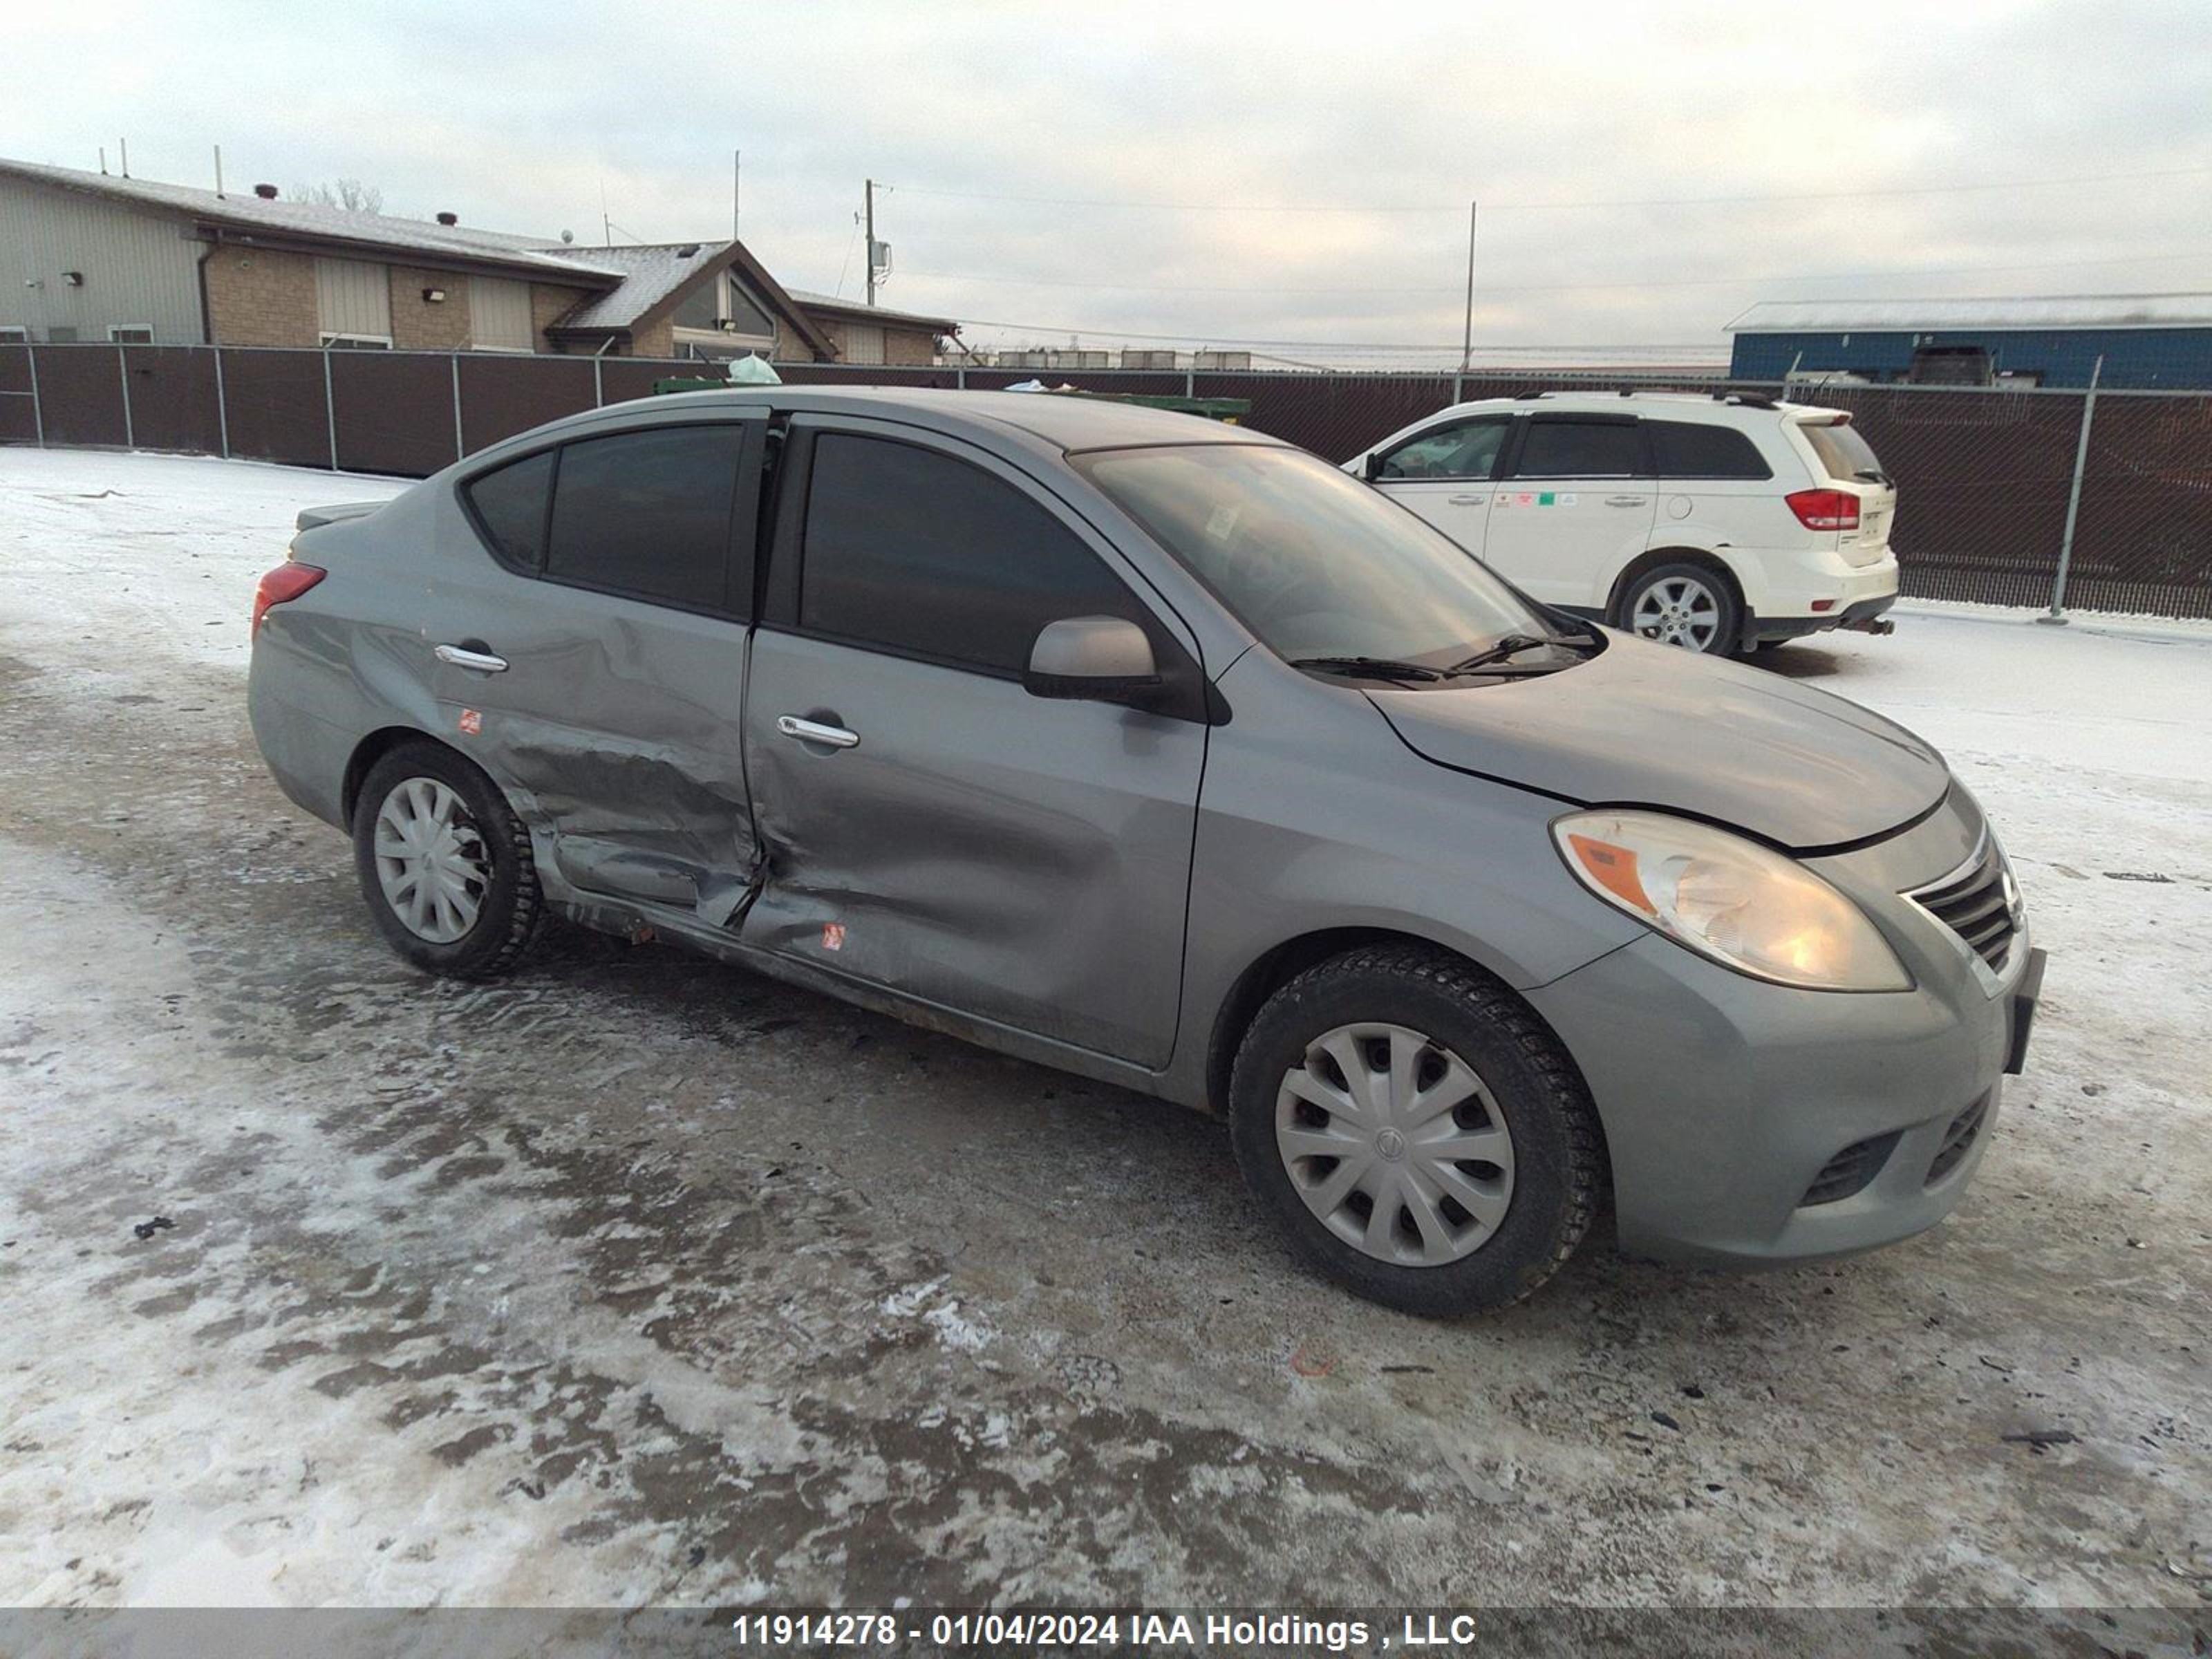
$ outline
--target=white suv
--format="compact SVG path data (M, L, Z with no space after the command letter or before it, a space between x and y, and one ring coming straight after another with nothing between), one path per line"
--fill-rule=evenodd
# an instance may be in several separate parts
M1401 430L1345 465L1452 538L1534 599L1666 642L1728 654L1840 626L1887 633L1899 569L1887 543L1896 491L1846 411L1739 395L1543 393L1455 404Z

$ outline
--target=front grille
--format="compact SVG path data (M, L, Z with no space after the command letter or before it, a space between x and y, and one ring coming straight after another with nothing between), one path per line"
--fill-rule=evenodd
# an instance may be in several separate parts
M1900 1138L1901 1130L1855 1143L1832 1157L1808 1188L1798 1207L1808 1207L1842 1201L1863 1190L1875 1177Z
M1993 838L1985 842L1981 855L1968 866L1936 884L1911 893L1909 896L1952 929L1992 970L2002 968L2018 927L2012 884Z
M1926 1178L1926 1184L1932 1186L1947 1176L1966 1157L1985 1121L1990 1097L1986 1095L1976 1100L1954 1119L1947 1129L1939 1152L1931 1162Z

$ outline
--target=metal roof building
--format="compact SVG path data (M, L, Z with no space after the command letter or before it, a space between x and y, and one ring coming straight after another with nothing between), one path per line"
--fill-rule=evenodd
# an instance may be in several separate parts
M1730 374L1743 380L1780 380L1790 375L1835 375L1875 382L2085 387L2101 358L2100 386L2117 388L2212 389L2212 292L1980 299L1767 301L1755 304L1727 325L1734 338Z

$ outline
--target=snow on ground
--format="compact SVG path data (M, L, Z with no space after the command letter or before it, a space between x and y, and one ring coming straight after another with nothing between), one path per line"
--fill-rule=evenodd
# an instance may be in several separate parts
M403 483L215 460L0 448L0 1602L65 1605L1027 1601L2195 1604L2211 1570L2212 1313L2212 626L1905 608L1895 637L1830 636L1762 660L1897 717L1939 744L2002 828L2052 962L2033 1055L1966 1203L1931 1236L1850 1263L1738 1280L1622 1263L1595 1239L1544 1297L1497 1321L1442 1327L1389 1316L1304 1279L1259 1230L1214 1128L1173 1109L1024 1066L670 951L562 933L513 982L479 989L422 981L380 948L359 910L344 841L285 806L254 757L240 707L249 595L303 506L395 493ZM2038 1454L2002 1436L2055 1426L2079 1439Z

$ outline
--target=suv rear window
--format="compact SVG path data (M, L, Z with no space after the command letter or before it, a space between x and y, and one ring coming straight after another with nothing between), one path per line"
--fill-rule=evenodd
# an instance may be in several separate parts
M1887 477L1872 447L1853 426L1844 422L1803 423L1800 427L1831 479L1845 482L1863 481L1887 482Z
M1772 477L1771 470L1744 433L1729 427L1681 422L1650 421L1645 424L1651 437L1658 473L1662 477L1765 480Z

